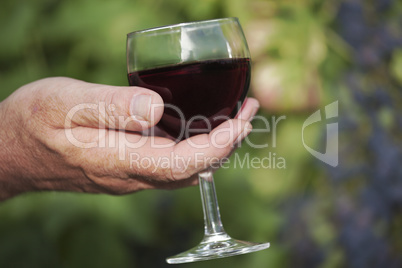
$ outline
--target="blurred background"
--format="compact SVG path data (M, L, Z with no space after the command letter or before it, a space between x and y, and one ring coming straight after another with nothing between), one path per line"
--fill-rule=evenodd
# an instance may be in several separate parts
M250 95L258 98L262 105L259 115L269 119L287 116L277 124L276 133L253 132L249 139L255 144L268 144L266 148L255 149L245 143L238 151L239 156L283 158L286 165L257 168L235 165L234 157L229 168L219 170L215 176L223 223L228 233L238 239L271 243L270 249L256 253L178 266L198 267L402 267L402 45L402 2L395 0L276 1L272 0L206 0L200 1L164 0L131 1L125 0L2 0L0 4L0 101L22 85L48 76L66 76L91 82L115 85L128 85L126 71L126 34L132 31L174 23L234 16L240 19L247 37L253 60ZM203 217L198 187L171 191L146 191L121 197L70 193L30 193L0 203L0 267L169 267L163 259L196 245L203 236ZM332 167L316 159L302 145L302 125L311 113L337 100L340 114L335 120L339 127L339 166ZM305 128L305 143L315 150L325 152L326 126L324 121ZM264 128L262 120L254 120L254 128Z

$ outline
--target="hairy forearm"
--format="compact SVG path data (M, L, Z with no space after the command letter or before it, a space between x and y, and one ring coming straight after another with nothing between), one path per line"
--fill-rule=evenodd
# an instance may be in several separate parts
M39 188L40 181L37 176L41 176L38 171L45 168L43 164L39 161L39 155L35 155L35 151L39 150L37 145L33 136L25 131L28 128L29 120L24 120L22 116L24 109L23 104L27 106L28 102L15 98L15 93L0 103L0 133L0 200L4 200L22 193L40 189ZM25 109L25 115L29 111L28 109Z
M18 150L18 140L17 135L10 125L9 121L14 115L7 107L6 101L0 102L0 145L1 143L0 150L0 200L4 200L13 196L20 193L18 180L19 175L17 174L21 167L19 167Z

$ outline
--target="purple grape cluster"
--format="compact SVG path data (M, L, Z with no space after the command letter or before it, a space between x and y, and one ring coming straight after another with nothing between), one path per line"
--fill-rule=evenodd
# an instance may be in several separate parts
M391 75L390 66L395 51L402 48L402 15L394 10L398 1L386 0L346 0L340 2L334 25L334 29L346 42L351 47L352 53L350 61L334 83L345 90L343 97L339 97L339 165L335 168L316 162L312 172L319 173L319 182L313 181L304 193L289 204L294 207L290 212L289 224L285 228L284 237L291 245L295 263L300 267L316 267L326 264L332 263L333 267L350 267L355 268L378 267L402 267L402 85ZM316 227L316 219L324 218L332 233L333 239L321 240L311 235Z

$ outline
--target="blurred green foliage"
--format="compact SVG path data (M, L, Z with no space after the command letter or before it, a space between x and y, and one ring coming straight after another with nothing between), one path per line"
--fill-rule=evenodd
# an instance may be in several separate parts
M238 151L239 157L263 158L273 154L286 160L286 168L242 168L235 166L233 156L230 168L223 168L216 173L216 184L223 222L228 233L239 239L272 243L271 248L261 252L205 262L187 264L188 267L328 267L369 267L353 264L347 244L342 242L342 221L335 216L339 206L350 210L361 186L367 184L366 177L357 172L347 176L354 179L341 186L327 179L341 175L320 165L303 147L301 130L303 122L314 109L339 99L351 122L363 122L368 124L340 135L342 141L354 140L356 147L364 139L369 139L372 121L365 116L368 112L358 106L342 77L354 65L357 49L336 30L341 17L337 16L343 1L205 0L201 1L169 0L130 1L125 0L3 0L0 5L0 99L4 99L20 86L38 79L51 76L66 76L96 83L115 85L128 85L126 73L126 34L133 31L167 24L232 16L239 17L249 42L253 60L253 77L251 94L258 98L262 105L260 115L270 119L285 114L287 119L278 122L277 131L252 133L249 139L256 144L269 143L268 147L256 150L245 144ZM0 204L0 267L167 267L164 258L194 246L202 238L203 222L201 204L197 187L172 191L147 191L122 197L65 193L33 193L20 196ZM360 79L370 84L368 77L377 77L376 84L392 83L390 95L399 98L402 81L402 49L398 47L381 64L383 72L365 72L365 68L359 69ZM401 219L392 215L390 222L373 222L375 234L391 244L391 251L402 252ZM378 113L381 123L396 134L395 108L386 105ZM309 128L307 143L321 146L325 124L317 124ZM367 152L356 154L346 152L343 156L351 168L367 161ZM401 11L401 3L388 1L390 6L381 18L394 17ZM254 122L254 128L264 128L263 122L257 118ZM348 143L340 149L348 149L355 144ZM376 9L370 5L369 1L365 8L369 10ZM392 21L392 25L398 32L398 24Z

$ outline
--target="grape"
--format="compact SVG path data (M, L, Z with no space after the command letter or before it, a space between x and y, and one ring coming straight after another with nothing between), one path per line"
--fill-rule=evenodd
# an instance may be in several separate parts
M348 67L343 72L337 82L342 84L350 97L347 103L340 100L341 108L338 119L340 136L339 141L339 154L340 164L337 168L330 167L318 161L314 163L313 169L322 170L325 182L321 181L319 185L326 184L326 193L318 194L323 188L317 187L295 200L298 204L291 219L294 225L288 226L289 236L296 235L299 239L293 239L295 246L295 254L302 267L316 267L319 260L326 260L321 256L329 256L334 248L340 248L345 257L341 266L354 268L373 267L402 267L402 257L400 253L400 217L402 209L402 143L401 139L402 127L402 87L391 77L389 68L393 53L398 49L402 49L402 18L390 12L397 1L387 0L345 0L340 3L334 25L336 31L354 50ZM334 229L336 240L325 248L316 244L309 233L306 217L302 211L309 211L309 217L325 217ZM318 209L320 202L328 203L329 199L332 205L331 209L323 210ZM388 124L384 124L381 113L385 108L390 119ZM325 144L325 132L324 130L322 143Z

